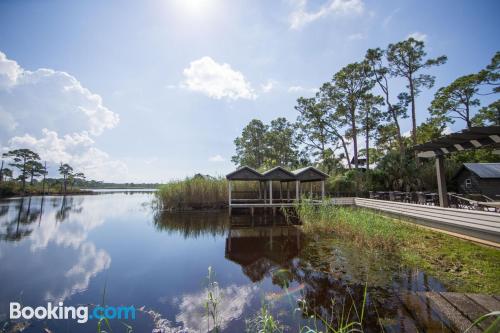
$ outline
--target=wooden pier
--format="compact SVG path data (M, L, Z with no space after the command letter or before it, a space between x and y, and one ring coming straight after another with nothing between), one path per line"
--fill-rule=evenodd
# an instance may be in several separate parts
M466 294L450 292L407 292L400 295L401 301L412 317L413 321L407 320L404 324L405 332L464 332L469 329L468 333L479 333L485 331L498 317L490 317L477 325L471 328L472 324L479 318L484 315L496 311L500 311L500 297L480 294ZM496 322L498 327L491 332L500 332L500 323Z

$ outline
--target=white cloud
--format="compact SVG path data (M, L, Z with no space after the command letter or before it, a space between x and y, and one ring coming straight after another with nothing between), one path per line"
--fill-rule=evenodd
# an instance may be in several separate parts
M419 32L414 32L410 34L405 38L412 38L419 41L426 41L427 37L427 35L423 33Z
M382 25L385 29L387 27L397 13L398 13L400 9L398 8L397 8L394 10L383 20Z
M186 88L193 91L200 92L212 98L217 99L227 98L231 100L244 99L254 99L257 97L250 84L241 72L232 69L228 63L219 64L210 57L206 56L196 60L192 61L189 67L183 70L185 79L182 85Z
M42 158L50 163L58 164L61 162L71 164L76 170L83 171L87 176L87 178L96 179L117 180L122 179L128 175L128 169L124 162L111 159L109 155L103 151L93 146L94 142L86 132L67 134L61 137L54 131L44 128L42 131L42 136L38 138L29 134L14 137L9 140L8 148L28 148L39 153Z
M207 159L211 162L223 162L226 160L219 154L212 156Z
M347 37L349 41L350 40L360 40L365 38L365 35L362 33L355 33L353 34L352 34Z
M216 290L216 294L222 296L223 301L218 306L218 321L220 329L224 330L232 320L240 318L243 313L245 307L249 305L257 288L251 285L244 285L238 286L233 284L225 288ZM182 323L185 329L190 332L199 332L208 327L209 332L213 329L213 321L207 322L208 319L206 315L205 302L207 291L206 289L195 293L183 295L179 306L180 312L176 317L176 321Z
M4 88L8 88L16 84L18 78L22 72L22 70L18 64L14 61L8 59L4 53L0 52L0 89Z
M309 88L298 85L296 86L291 86L288 88L288 92L293 93L316 93L318 90L318 88Z
M56 164L63 162L68 163L92 178L111 180L108 176L116 179L126 171L126 167L122 162L113 160L104 152L95 147L93 137L99 136L106 130L115 127L119 121L119 116L104 105L101 96L92 92L86 88L73 76L65 72L43 68L32 71L24 69L13 60L8 59L4 53L0 52L0 129L0 149L5 150L15 148L30 148L38 152L43 159ZM110 171L104 168L118 168Z
M263 93L268 93L275 88L276 84L276 81L272 80L268 80L265 84L261 84L261 89Z
M295 2L295 10L290 15L289 22L290 20L290 28L297 30L312 22L316 21L316 20L331 14L342 15L358 15L363 13L365 9L364 4L362 0L330 0L328 1L316 11L307 11L307 0L299 0Z

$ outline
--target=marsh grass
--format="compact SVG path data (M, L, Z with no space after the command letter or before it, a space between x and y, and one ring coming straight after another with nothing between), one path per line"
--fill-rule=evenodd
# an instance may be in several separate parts
M357 246L370 250L389 252L400 257L403 265L420 268L441 280L451 290L461 292L473 292L493 294L500 294L500 250L478 244L424 228L408 222L397 220L367 209L326 205L317 207L304 203L297 208L299 216L303 222L305 232L311 234L333 234L338 237L353 243Z
M226 179L221 178L207 179L200 177L193 177L182 180L172 181L166 184L162 185L156 193L157 196L163 209L174 210L209 209L223 208L227 203L228 193L228 187Z

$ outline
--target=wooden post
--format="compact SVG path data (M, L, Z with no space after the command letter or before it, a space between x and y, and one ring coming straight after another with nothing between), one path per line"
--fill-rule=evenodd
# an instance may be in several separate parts
M446 182L444 168L444 157L442 156L436 156L436 172L437 176L438 190L440 206L443 207L448 207L448 200Z
M272 196L273 198L272 189L272 180L270 180L269 183L269 202L272 206Z
M300 181L298 180L294 183L296 183L296 201L299 202L300 200L300 191L299 189L300 185Z
M321 197L322 201L324 201L325 195L325 182L323 179L321 182Z
M310 200L313 200L313 182L310 182Z
M232 182L230 179L228 182L228 200L229 198L228 202L229 206L231 206L232 196Z

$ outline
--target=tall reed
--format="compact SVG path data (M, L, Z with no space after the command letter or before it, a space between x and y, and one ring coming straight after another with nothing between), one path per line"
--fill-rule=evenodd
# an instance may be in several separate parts
M228 192L228 185L226 179L220 178L207 179L200 177L194 177L181 180L172 181L166 184L162 185L156 193L157 197L162 205L163 209L172 210L207 209L222 208L227 204Z

